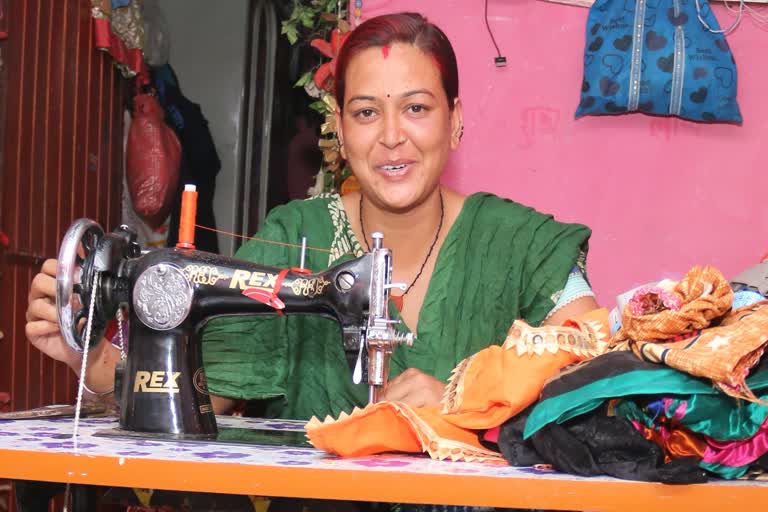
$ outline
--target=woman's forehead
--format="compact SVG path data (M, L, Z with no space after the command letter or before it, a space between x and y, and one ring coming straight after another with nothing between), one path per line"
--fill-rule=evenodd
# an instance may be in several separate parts
M388 89L388 93L393 95L402 90L410 90L415 88L432 90L442 88L441 77L436 61L433 56L410 44L397 43L388 47L374 47L363 50L354 56L350 61L346 74L346 88L347 94L357 94L361 88L370 90L365 93L373 94L375 90Z

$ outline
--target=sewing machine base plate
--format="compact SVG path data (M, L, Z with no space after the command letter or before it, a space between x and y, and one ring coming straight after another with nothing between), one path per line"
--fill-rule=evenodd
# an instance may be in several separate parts
M258 445L296 447L311 448L312 446L308 441L303 431L224 427L220 428L216 437L201 437L195 438L180 434L137 432L115 428L96 432L93 436L123 439L142 439L156 441L179 441L196 443L217 444Z

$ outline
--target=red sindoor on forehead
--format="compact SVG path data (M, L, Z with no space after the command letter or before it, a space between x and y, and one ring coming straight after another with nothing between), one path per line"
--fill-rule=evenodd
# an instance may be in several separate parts
M386 46L382 46L382 54L385 59L388 58L389 53L390 49L389 45L384 45Z

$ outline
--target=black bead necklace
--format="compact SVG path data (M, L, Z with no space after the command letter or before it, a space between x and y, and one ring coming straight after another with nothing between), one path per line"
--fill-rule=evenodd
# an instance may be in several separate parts
M398 297L393 296L393 299L398 298L401 300L395 302L398 307L398 310L402 310L402 298L405 297L420 277L437 243L443 224L445 211L442 190L439 190L440 204L440 221L434 239L422 264L417 274L413 280L402 295ZM365 230L363 218L363 196L361 192L359 204L359 217L363 239L369 253L371 250Z

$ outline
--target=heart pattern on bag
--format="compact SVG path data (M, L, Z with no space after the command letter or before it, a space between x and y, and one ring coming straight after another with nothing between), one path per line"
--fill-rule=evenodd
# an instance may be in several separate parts
M632 41L632 35L625 35L621 38L615 39L613 43L614 48L621 51L626 51L630 48Z
M695 103L702 103L707 99L708 89L705 87L701 87L690 94L690 99Z
M730 87L733 83L733 73L731 69L723 67L717 67L714 74L721 86L725 88Z
M646 36L646 45L648 49L653 51L660 50L666 47L667 43L667 38L661 35L654 31L650 31Z
M674 54L670 54L669 56L665 57L660 57L657 61L657 65L659 69L670 74L673 70L674 64Z
M624 58L620 55L613 54L609 54L604 56L602 60L602 64L608 69L613 77L617 76L623 70L624 66Z
M604 41L603 38L598 36L589 46L589 51L594 52L595 52L599 51L602 46Z
M674 8L669 8L667 12L668 19L673 25L678 26L685 25L688 21L688 15L682 12L676 15Z
M607 77L602 77L599 82L601 94L604 96L612 96L619 92L620 84Z

